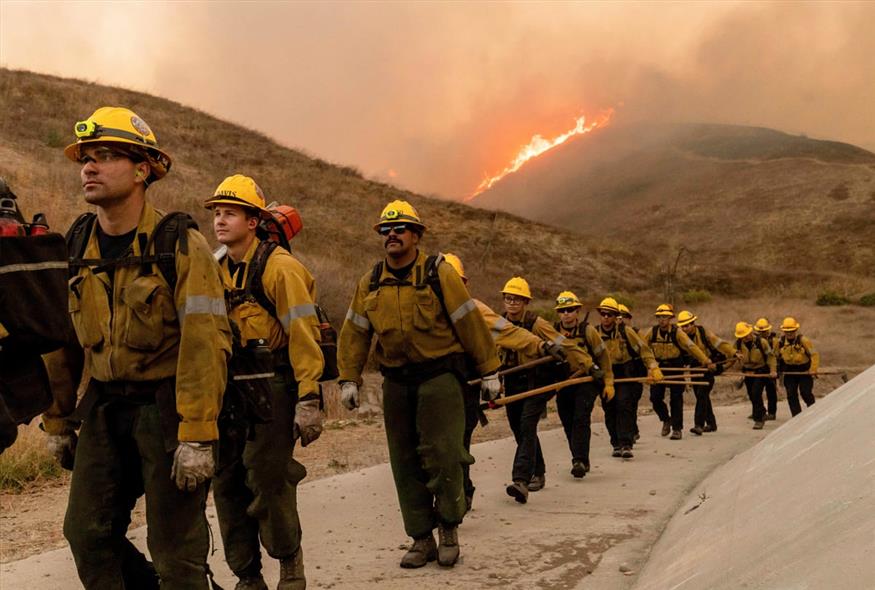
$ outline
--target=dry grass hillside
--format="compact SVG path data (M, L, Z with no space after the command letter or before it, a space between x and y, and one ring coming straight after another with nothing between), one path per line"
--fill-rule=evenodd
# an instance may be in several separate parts
M323 303L336 320L343 316L356 280L381 256L381 243L371 228L386 201L402 198L413 202L429 227L425 244L427 250L453 251L463 256L472 280L472 293L493 301L501 283L514 274L523 274L531 281L539 298L549 298L569 286L592 296L610 290L638 290L650 287L654 279L648 268L651 261L624 248L619 240L606 242L511 216L421 196L366 179L354 168L338 166L282 146L263 135L171 101L136 92L80 81L0 68L0 171L19 196L27 214L45 210L53 227L63 231L83 208L77 166L64 158L62 148L73 140L72 125L103 105L124 105L133 109L148 122L175 161L170 175L149 189L150 198L164 208L193 211L206 235L211 239L209 219L201 204L225 176L240 172L256 178L271 199L297 206L302 213L306 229L295 240L295 251L315 273Z
M788 293L809 295L816 289L831 288L852 295L872 289L875 263L875 154L851 145L794 136L768 129L725 125L658 125L606 128L555 150L531 162L473 201L483 207L494 207L584 233L619 238L658 257L661 265L672 263L682 247L687 250L678 267L694 285L730 295Z

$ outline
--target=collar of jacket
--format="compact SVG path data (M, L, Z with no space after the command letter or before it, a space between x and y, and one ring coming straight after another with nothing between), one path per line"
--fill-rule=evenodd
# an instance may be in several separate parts
M162 211L156 209L147 202L141 211L137 226L136 235L132 243L133 256L139 256L142 254L141 249L141 239L144 244L153 231L157 223L164 214ZM97 221L91 231L84 253L84 258L100 258L100 253L97 236L97 228L99 221ZM109 273L101 272L94 275L105 284L110 285ZM146 237L142 240L141 235Z
M230 255L226 253L221 262L221 266L223 270L223 278L230 278L230 287L235 289L234 285L238 283L244 285L247 277L250 266L249 264L253 257L258 246L261 242L260 238L255 237L245 253L241 262L244 264L239 267L244 274L238 282L230 273L230 265L231 260Z

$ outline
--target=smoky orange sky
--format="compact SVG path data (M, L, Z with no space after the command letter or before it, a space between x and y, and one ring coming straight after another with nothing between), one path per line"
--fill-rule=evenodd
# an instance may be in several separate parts
M459 199L470 194L483 178L502 169L533 134L556 135L573 126L575 117L615 108L614 124L671 121L722 122L763 126L875 148L875 3L856 3L451 3L19 2L0 0L0 65L119 85L164 96L262 132L287 145L337 163L356 166L366 175L424 193Z

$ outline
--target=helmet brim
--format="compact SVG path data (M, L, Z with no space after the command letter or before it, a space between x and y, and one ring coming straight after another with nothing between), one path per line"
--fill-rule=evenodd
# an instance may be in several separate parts
M167 167L158 166L154 166L150 161L151 173L155 180L163 178L169 171L172 165L172 159L167 152L157 147L151 146L146 146L141 143L123 138L108 136L82 140L69 145L64 150L64 155L73 162L79 163L81 147L86 145L99 143L110 144L123 144L137 147L148 152L150 150L156 152L165 158L167 162Z

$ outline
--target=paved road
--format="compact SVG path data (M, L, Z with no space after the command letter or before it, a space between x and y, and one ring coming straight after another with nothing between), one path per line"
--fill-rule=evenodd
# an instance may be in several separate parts
M713 470L771 433L786 417L786 412L762 431L751 431L747 405L717 408L720 431L699 438L687 433L681 442L659 437L656 416L643 416L640 421L643 435L633 460L612 459L604 425L594 425L592 471L584 480L575 480L569 475L570 458L561 429L541 434L548 465L546 489L531 495L529 503L521 506L505 495L514 446L509 438L476 445L473 475L478 489L473 510L460 529L462 560L454 569L443 569L433 564L419 570L403 570L397 567L406 543L389 468L386 464L309 483L298 488L303 521L305 557L310 588L357 589L375 588L428 590L441 588L580 589L618 590L631 588L649 552L674 512L691 501L687 495ZM0 585L3 589L38 588L65 590L80 587L68 549L61 549L0 566ZM219 582L227 589L235 584L219 549L210 560ZM269 584L275 584L278 569L274 561L265 568ZM130 534L141 547L145 545L145 531L139 528ZM209 514L217 542L219 537L214 513Z

